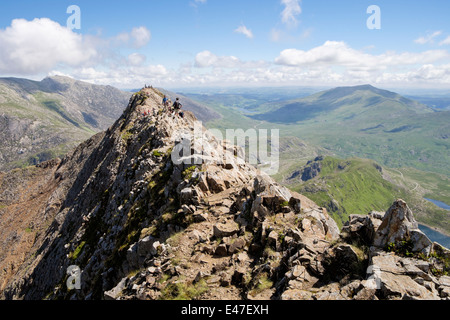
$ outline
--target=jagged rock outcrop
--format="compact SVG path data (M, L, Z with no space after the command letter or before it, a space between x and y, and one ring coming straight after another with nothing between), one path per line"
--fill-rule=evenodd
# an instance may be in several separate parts
M413 244L412 252L422 252L429 255L432 243L423 232L419 230L417 221L415 219L408 205L402 200L397 200L386 213L381 224L377 230L374 239L374 245L378 247L385 247L392 243L397 244L401 241L411 241Z
M448 279L450 251L436 243L432 243L425 234L418 229L418 225L410 209L403 200L396 200L385 214L374 212L365 217L351 215L349 223L342 229L351 239L360 241L369 246L368 262L368 280L363 284L368 288L378 297L384 299L411 299L430 300L447 299L449 295Z
M56 165L51 181L58 181L49 198L54 222L45 230L45 240L36 242L30 252L31 259L21 265L16 277L5 286L1 296L6 299L172 299L176 298L214 300L233 299L335 299L448 298L445 258L449 251L434 244L429 253L428 270L422 261L408 263L413 258L401 256L401 252L387 253L385 249L373 246L375 237L393 226L388 214L373 213L366 217L353 216L342 232L326 210L304 196L279 185L272 178L246 163L241 149L218 139L197 123L192 113L185 112L184 119L163 109L161 92L152 88L145 88L134 95L121 118L109 129L82 144ZM80 288L69 290L67 269L75 264L81 271ZM384 265L401 263L401 268L393 269ZM420 287L411 287L412 280ZM443 273L433 275L436 269Z
M322 165L321 161L323 160L323 156L319 156L314 159L314 161L308 161L307 163L302 170L293 172L291 176L287 180L292 180L297 178L298 176L303 181L308 181L315 178L315 177L319 175L322 169Z

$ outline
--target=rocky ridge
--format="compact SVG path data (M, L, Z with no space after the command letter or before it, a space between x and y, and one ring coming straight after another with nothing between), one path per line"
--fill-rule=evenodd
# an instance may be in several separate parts
M9 170L26 165L33 165L57 157L64 156L67 152L99 131L105 130L109 127L120 117L131 94L109 86L101 86L75 80L67 77L57 76L48 77L41 81L34 81L16 78L0 78L0 170Z
M134 95L121 118L109 129L85 142L55 165L51 182L57 182L42 213L54 218L50 227L39 230L46 236L37 238L28 252L33 257L22 263L2 292L3 299L198 299L202 300L269 299L295 300L306 299L326 300L349 299L448 299L450 287L448 272L449 251L430 241L418 230L413 216L406 203L399 199L386 213L372 213L366 216L352 216L341 232L325 210L307 198L276 183L267 175L246 163L241 150L225 141L219 141L202 127L198 134L196 119L192 113L186 111L184 118L169 113L161 107L162 93L152 88L145 88ZM67 290L67 270L72 264L81 268L81 285L79 290ZM6 208L15 203L13 198Z

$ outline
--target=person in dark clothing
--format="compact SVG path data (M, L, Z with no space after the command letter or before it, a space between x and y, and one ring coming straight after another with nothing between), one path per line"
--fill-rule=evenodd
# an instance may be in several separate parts
M176 111L180 109L181 109L181 104L178 97L177 99L176 97L176 100L173 105L173 109Z
M179 116L183 118L184 117L184 113L181 111L182 105L180 102L179 98L176 98L176 100L173 105L173 109L176 115L178 113Z

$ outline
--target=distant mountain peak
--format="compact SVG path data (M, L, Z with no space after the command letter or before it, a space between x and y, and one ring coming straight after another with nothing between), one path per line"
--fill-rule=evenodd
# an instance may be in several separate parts
M0 78L0 114L6 115L0 121L0 151L0 169L7 169L23 165L44 161L54 156L61 156L80 142L86 140L96 132L107 129L123 113L123 107L129 100L131 94L112 87L94 85L64 76L51 76L39 81L17 78Z
M399 95L395 93L384 89L381 89L369 84L364 85L350 86L338 87L324 92L322 97L331 98L335 97L336 98L342 97L353 94L359 91L369 91L376 94L389 98L393 98Z
M368 84L363 84L365 85L348 86L343 87L339 87L336 89L343 88L352 88L356 90L369 90L378 89L372 85Z
M310 120L320 115L325 115L334 112L336 116L342 111L341 107L352 108L354 115L346 120L351 120L358 114L363 117L365 113L358 113L357 110L361 110L368 107L373 107L383 105L391 111L394 109L401 113L410 114L411 112L418 113L428 113L432 111L426 106L415 101L406 98L394 92L377 88L369 84L364 85L339 87L320 92L310 96L278 103L279 107L262 114L257 114L251 117L258 120L265 120L271 122L290 123L294 123L299 121ZM374 116L381 118L380 121L386 120L386 111L382 111L378 109L378 113L371 116L372 120ZM367 119L360 118L360 121L366 121Z

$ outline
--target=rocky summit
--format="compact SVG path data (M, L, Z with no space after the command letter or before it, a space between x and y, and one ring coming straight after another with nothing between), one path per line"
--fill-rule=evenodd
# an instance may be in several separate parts
M241 149L226 141L219 140L199 124L192 113L185 111L184 118L162 107L162 93L152 88L145 88L134 94L120 119L106 131L98 134L80 145L62 159L57 159L32 167L0 174L1 268L1 295L2 299L147 300L192 299L197 300L330 300L450 299L449 250L431 241L418 229L412 212L404 201L398 200L385 212L372 212L365 216L352 215L341 231L326 211L309 199L278 184L270 177L244 161L245 155Z

